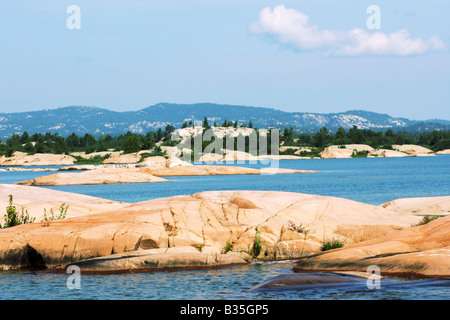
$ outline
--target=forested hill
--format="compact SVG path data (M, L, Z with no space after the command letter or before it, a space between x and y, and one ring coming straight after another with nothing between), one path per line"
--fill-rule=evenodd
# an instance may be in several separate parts
M123 134L129 131L133 133L144 133L171 125L179 129L184 122L195 121L202 121L206 115L211 123L216 122L220 124L226 120L241 123L247 123L251 120L255 127L262 128L275 127L279 128L292 127L298 132L309 133L316 132L324 126L333 132L340 127L348 129L356 125L359 129L385 130L389 129L407 131L415 131L422 132L436 130L450 130L450 121L437 119L425 121L415 121L404 118L397 118L384 114L358 110L336 113L324 114L305 112L286 112L269 108L229 105L222 105L209 103L183 104L160 103L137 111L119 112L93 107L78 106L29 112L11 113L0 113L0 139L5 139L15 134L21 134L26 131L30 133L58 133L63 136L67 136L72 133L80 135L87 133L97 136L104 135L116 135Z

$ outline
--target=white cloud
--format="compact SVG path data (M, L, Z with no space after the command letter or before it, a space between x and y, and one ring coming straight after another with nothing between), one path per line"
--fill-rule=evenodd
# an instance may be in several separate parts
M288 9L283 5L278 5L273 10L269 7L264 8L259 15L259 21L251 25L251 30L256 33L268 34L276 36L281 43L293 45L299 49L305 51L318 49L325 50L327 55L346 56L371 55L400 56L421 55L431 51L442 50L446 47L439 38L432 38L427 41L417 38L412 40L407 30L402 30L388 34L380 31L372 32L368 32L360 28L356 28L349 31L319 30L317 26L310 26L308 23L308 16L301 12L293 9Z

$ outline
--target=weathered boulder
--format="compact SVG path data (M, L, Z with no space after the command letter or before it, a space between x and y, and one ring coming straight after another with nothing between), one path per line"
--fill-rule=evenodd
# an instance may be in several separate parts
M332 271L340 270L357 271L366 271L369 266L374 265L378 266L383 274L413 275L421 277L450 277L450 216L445 216L421 226L412 227L397 231L376 239L355 244L339 249L332 250L316 256L301 258L295 269L299 271L309 270Z

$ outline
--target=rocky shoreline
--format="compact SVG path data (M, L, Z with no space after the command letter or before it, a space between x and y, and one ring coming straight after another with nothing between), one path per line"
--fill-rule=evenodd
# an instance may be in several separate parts
M295 270L322 271L364 271L368 264L379 264L383 273L395 273L412 274L427 277L449 277L450 245L449 216L442 217L423 226L414 227L423 217L410 213L420 208L410 208L403 212L391 210L382 206L374 206L345 199L286 192L242 191L219 191L203 192L187 196L178 196L128 204L36 187L5 185L0 185L0 195L13 194L18 204L37 218L44 206L57 205L63 201L70 203L69 216L62 221L52 221L45 224L37 222L0 230L0 270L34 269L64 270L68 265L77 264L84 273L112 273L166 270L174 268L205 268L244 264L257 260L273 260L300 259ZM344 244L344 248L321 252L323 239L337 239ZM439 197L439 203L450 203L450 197Z
M278 149L281 153L292 149L293 154L283 154L254 156L248 153L244 152L224 150L224 155L212 154L203 154L199 161L209 164L220 164L226 161L256 161L279 160L318 159L352 158L355 152L367 152L366 157L372 158L377 157L404 157L446 155L450 154L450 149L443 150L436 152L421 146L413 145L393 145L391 149L375 149L367 145L361 144L349 144L351 145L330 146L324 149L318 157L311 157L299 156L302 151L312 151L311 147L282 146ZM131 164L139 164L145 166L169 167L173 166L186 165L186 163L180 159L182 151L175 147L164 147L168 159L158 156L143 158L141 157L152 152L152 150L143 150L139 152L129 154L125 154L121 151L99 152L88 154L81 152L74 153L70 155L38 153L30 155L22 152L15 152L12 157L0 156L0 167L55 166L65 166L76 165L77 161L76 156L88 160L96 156L110 156L101 162L106 165ZM9 170L17 171L22 170L19 168L11 168L1 169L0 171ZM54 168L44 168L36 170L49 171L54 171Z

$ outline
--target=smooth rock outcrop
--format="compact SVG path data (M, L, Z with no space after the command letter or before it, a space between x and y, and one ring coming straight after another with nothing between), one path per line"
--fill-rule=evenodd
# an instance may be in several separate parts
M285 290L308 289L313 289L335 287L342 287L343 285L364 283L366 282L359 277L337 274L320 272L304 272L300 273L288 274L276 276L252 288L251 290Z
M321 158L326 159L351 158L353 153L355 152L364 151L371 152L375 151L373 148L367 145L361 144L350 144L348 145L343 145L341 146L335 145L325 148L321 153Z
M446 215L450 214L450 196L444 196L440 197L434 197L412 198L405 198L393 200L388 202L381 205L380 206L396 212L409 213L417 215Z
M76 160L75 158L67 155L57 154L48 154L38 153L31 155L21 152L15 152L13 156L8 158L4 156L0 157L0 166L38 166L61 165L69 165L73 164Z
M433 151L427 148L421 146L415 145L392 145L392 148L399 151L415 156L433 155L434 153Z
M4 223L3 214L9 202L9 195L13 195L13 204L16 208L16 211L20 214L22 209L28 212L30 216L36 218L36 222L42 221L45 209L49 215L51 209L58 213L61 205L69 206L67 212L66 218L69 218L98 213L106 211L115 211L129 204L123 202L119 202L73 193L65 192L44 188L6 184L0 184L0 206L3 212L0 216L0 224Z
M450 154L450 149L444 149L446 150L442 150L435 153L441 155L446 155Z
M324 159L334 159L351 158L353 151L349 149L343 149L345 148L340 149L336 148L336 149L325 148L320 154L321 158Z
M411 155L406 154L406 153L394 150L386 149L380 149L370 153L369 157L395 157L393 158L400 157L407 157Z
M38 223L23 225L11 228L0 230L0 269L12 269L29 268L36 264L48 268L61 267L78 261L143 250L180 247L207 248L216 248L203 253L215 253L223 251L229 241L234 247L227 255L234 255L242 259L251 249L257 240L263 248L252 254L263 259L279 259L294 258L319 252L323 239L339 238L347 244L377 237L418 222L421 218L406 214L398 213L378 207L338 198L283 192L245 191L213 191L184 196L178 196L147 201L134 204L114 210L57 221L51 222L44 226ZM299 228L292 229L292 222Z
M379 238L337 249L314 256L300 259L296 267L298 271L310 270L321 271L366 271L369 266L374 265L378 266L382 274L412 275L422 277L450 277L450 215L432 221L425 225L403 229Z
M140 161L141 157L139 153L135 153L123 154L119 153L121 154L116 154L112 155L108 158L103 161L104 164L122 164L137 163Z
M17 185L36 186L51 186L74 185L114 184L135 183L165 182L167 180L150 174L144 170L140 169L129 169L115 168L113 169L98 169L81 172L67 172L38 177L31 180L16 182Z
M167 176L193 176L216 175L241 175L264 174L271 174L294 173L312 173L318 171L306 170L285 169L279 168L268 168L258 169L242 167L231 166L209 165L196 165L192 166L184 166L165 168L156 168L158 169L148 168L149 169L142 168L142 170L156 176L162 177Z
M204 253L193 247L192 246L183 247L163 248L135 251L118 254L79 261L72 264L79 266L83 273L112 273L135 272L141 272L157 270L184 269L193 269L218 267L242 264L246 264L248 262L235 255L216 253Z

